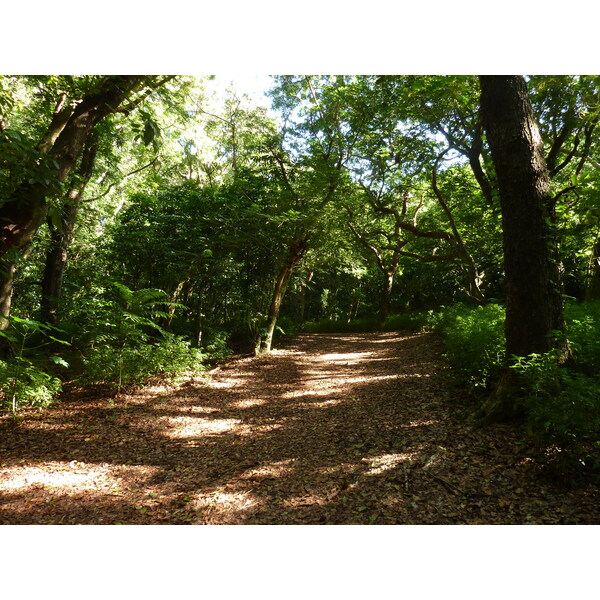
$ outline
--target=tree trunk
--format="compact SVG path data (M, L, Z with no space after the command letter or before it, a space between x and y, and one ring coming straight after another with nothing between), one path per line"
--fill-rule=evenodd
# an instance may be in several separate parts
M280 270L277 277L267 319L266 331L261 343L260 348L260 353L269 353L271 350L273 336L281 304L291 276L295 267L305 255L307 249L308 239L306 238L292 244L289 251L288 256Z
M377 324L378 329L382 330L388 315L391 295L395 273L396 269L383 271L384 277L378 313Z
M85 188L92 176L97 148L96 142L93 140L86 144L75 185L68 192L64 210L64 218L60 227L53 226L50 222L51 245L46 255L45 267L42 282L42 293L40 309L40 321L56 324L58 320L59 306L68 258L68 252L72 239Z
M8 330L10 310L12 300L14 275L17 266L13 263L6 261L4 265L0 265L0 331Z
M529 98L524 78L519 76L481 76L481 108L483 121L497 176L502 214L505 276L506 284L506 361L509 366L514 357L546 352L553 348L558 348L567 356L568 350L566 339L556 340L553 332L565 333L565 326L558 277L556 242L552 229L553 207L550 195L550 179L543 153L543 145ZM506 369L506 374L485 412L495 417L512 416L518 409L507 384L514 380L510 369Z
M272 341L275 328L278 317L280 307L292 272L292 268L286 264L282 268L278 274L271 303L269 310L265 335L261 344L261 353L267 353L271 351Z

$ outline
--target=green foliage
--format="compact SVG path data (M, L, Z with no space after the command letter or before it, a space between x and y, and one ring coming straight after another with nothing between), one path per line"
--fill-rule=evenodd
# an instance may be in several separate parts
M118 391L124 386L139 385L152 376L160 375L170 379L176 379L189 372L196 373L202 370L202 353L197 349L191 348L189 342L179 337L169 336L164 339L153 343L131 343L124 347L115 347L111 345L106 345L95 349L85 362L86 370L86 381L91 382L100 382Z
M513 367L520 375L526 392L525 403L529 431L541 444L555 444L563 450L570 450L569 456L585 466L600 465L600 375L589 376L558 366L556 358L551 352L544 355L533 354L525 358L520 358Z
M593 463L598 462L597 450L600 443L600 317L600 301L566 305L565 310L568 334L574 353L574 364L568 368L559 365L557 358L553 352L516 358L513 367L520 377L529 432L539 443L557 445L581 462ZM441 334L447 350L447 357L459 379L476 387L488 386L493 383L503 364L504 346L504 308L493 304L476 308L458 304L430 314L429 325Z
M41 348L52 343L68 345L68 343L54 336L50 332L58 335L63 332L53 327L34 320L19 318L11 315L10 320L10 328L4 332L0 331L0 335L10 346L13 357L5 362L0 360L0 406L11 409L15 413L20 405L29 405L44 407L51 403L61 391L61 380L48 372L48 367L40 363L40 359L36 356ZM68 363L57 354L53 354L48 357L49 362L62 367L69 367ZM33 340L35 344L33 352L28 346L32 345Z
M302 327L302 331L306 333L345 333L372 332L378 330L378 323L376 317L366 317L350 321L346 320L327 319L316 322L306 322ZM417 331L422 329L427 323L427 312L414 312L389 315L380 331Z
M577 303L572 303L565 306L565 317L567 322L568 336L574 352L577 369L590 376L600 374L600 300Z
M461 382L467 383L474 387L486 387L492 382L501 369L504 355L504 307L494 304L472 307L461 304L455 304L436 313L431 311L429 318L430 327L441 334L447 351L447 358Z
M228 345L229 334L225 331L221 330L215 330L208 327L204 334L204 340L202 347L202 351L208 360L220 360L227 357L231 354L231 350Z
M386 320L383 327L383 331L419 331L425 328L428 323L428 313L421 311L413 311L411 312L401 313L389 315Z
M5 409L11 409L14 413L19 406L26 404L42 408L50 404L61 391L61 384L60 380L34 365L31 361L21 357L16 357L9 362L0 361L0 406Z
M298 335L300 331L300 325L294 321L291 317L285 316L280 316L277 322L275 333L275 337L276 339L281 336L293 337Z
M155 320L168 318L168 314L160 309L169 306L179 307L167 301L165 291L153 289L132 290L122 284L115 282L113 286L115 292L114 299L101 305L101 319L96 320L96 329L91 332L90 348L85 363L87 381L101 381L119 390L124 386L139 384L152 375L162 374L169 377L178 377L188 370L197 371L202 369L201 362L202 356L199 350L191 348L189 342L180 337L167 333Z

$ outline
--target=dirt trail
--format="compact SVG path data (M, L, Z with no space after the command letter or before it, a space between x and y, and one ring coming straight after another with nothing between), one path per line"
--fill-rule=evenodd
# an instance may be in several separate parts
M464 393L448 386L440 343L433 334L382 333L349 335L307 335L269 356L233 360L215 370L210 378L192 380L177 388L148 387L139 393L110 398L68 400L43 412L30 412L17 422L6 416L0 423L0 523L251 524L600 523L600 495L595 487L570 489L543 477L515 431L503 426L474 431L459 414L465 406Z

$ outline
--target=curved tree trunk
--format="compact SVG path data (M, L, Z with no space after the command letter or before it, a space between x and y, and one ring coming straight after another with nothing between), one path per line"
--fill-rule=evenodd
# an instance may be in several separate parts
M86 186L92 176L97 150L96 140L90 140L84 150L80 166L77 171L76 182L67 194L61 226L57 227L49 223L50 229L51 244L46 256L45 267L42 282L42 294L40 308L40 321L57 324L64 279L68 258L68 251L72 241L73 235Z
M277 276L267 319L265 334L261 341L259 349L259 353L269 353L271 350L273 337L278 317L281 304L290 279L294 269L304 256L307 250L308 238L305 238L292 244L289 250L288 255Z

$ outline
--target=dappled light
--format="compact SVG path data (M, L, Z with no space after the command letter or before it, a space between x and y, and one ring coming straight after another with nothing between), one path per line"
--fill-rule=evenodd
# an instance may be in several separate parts
M546 490L543 495L531 473L536 466L517 454L523 450L512 430L498 426L494 433L472 430L456 417L456 405L464 401L447 389L442 378L447 367L439 355L439 342L431 334L407 335L381 333L346 336L303 336L280 353L230 361L215 368L210 376L186 381L170 390L155 386L113 398L66 402L20 421L4 421L1 433L4 462L0 472L0 523L129 523L216 524L283 523L287 524L348 523L362 524L523 522L527 514L540 522L554 522L547 509L573 500ZM590 511L593 498L577 495L582 510Z
M225 432L234 430L241 422L239 419L207 419L195 417L176 417L166 419L166 426L172 431L171 436L176 438L197 437Z

